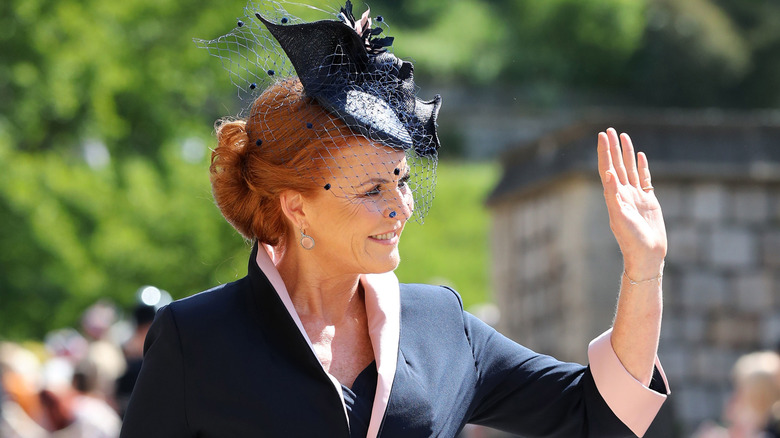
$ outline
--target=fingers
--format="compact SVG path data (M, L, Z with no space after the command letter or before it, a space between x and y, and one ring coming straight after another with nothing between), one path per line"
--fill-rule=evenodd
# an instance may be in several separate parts
M638 152L638 167L639 187L643 190L647 191L652 189L652 182L650 173L649 168L648 160L644 152Z
M636 154L631 138L625 132L619 136L613 128L609 128L604 132L600 132L598 136L598 162L599 174L604 188L608 191L616 191L618 184L628 184L646 191L652 189L651 180L647 157L643 152Z
M637 163L633 145L631 140L628 134L622 133L620 137L622 147L623 161L625 166L629 184L635 187L639 188L639 176L637 170Z
M617 191L617 181L616 172L613 165L610 149L608 135L601 131L598 135L597 149L598 155L598 164L599 174L603 186L607 192L613 193Z
M607 136L609 140L609 148L613 166L615 170L617 177L621 184L628 184L628 178L621 151L620 144L617 133L612 127L607 130Z

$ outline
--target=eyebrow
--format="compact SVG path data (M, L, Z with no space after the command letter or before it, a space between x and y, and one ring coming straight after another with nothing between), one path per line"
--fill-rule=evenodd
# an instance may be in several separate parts
M365 185L372 184L387 184L393 181L382 178L372 178L370 179L360 183L357 187L361 187ZM410 174L410 169L407 168L404 173L400 176L399 180L408 177Z
M379 178L372 178L359 184L359 186L362 186L370 184L386 184L390 182L390 181L385 179Z

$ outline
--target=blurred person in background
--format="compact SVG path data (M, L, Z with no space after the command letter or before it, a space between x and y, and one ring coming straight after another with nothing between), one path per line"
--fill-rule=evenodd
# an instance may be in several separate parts
M51 438L114 438L118 436L121 425L121 421L115 411L102 397L94 395L93 386L97 379L97 368L89 362L84 362L75 368L68 359L61 357L53 357L43 364L43 385L40 396L45 415L43 425Z
M780 407L780 355L772 351L762 351L747 354L739 358L732 369L733 391L724 408L723 417L726 427L722 427L709 422L702 425L694 435L695 438L769 438L780 437L777 427L777 411Z
M118 320L117 310L114 304L106 300L99 300L84 311L81 320L81 327L87 341L87 348L84 356L79 358L74 364L81 364L81 368L90 370L89 391L90 395L100 398L117 409L115 405L115 381L124 373L126 364L121 348L110 336L110 329Z
M0 346L0 384L3 388L4 396L0 398L1 409L0 418L0 438L31 438L44 437L48 434L41 424L46 423L44 410L40 398L40 361L32 352L16 344L4 341Z
M132 336L122 345L122 349L126 362L125 372L116 380L116 400L119 413L123 418L125 412L143 362L143 347L146 336L155 316L156 311L156 307L141 301L136 306L133 311L134 330Z
M96 395L97 367L87 358L88 342L74 329L63 329L46 334L46 344L41 350L41 359L26 348L10 343L0 344L0 368L2 372L2 384L6 394L2 402L2 416L0 422L0 438L116 438L122 423L115 411L100 395Z
M768 423L767 432L771 438L780 438L780 399L773 404L770 412L769 425ZM778 367L776 378L776 383L778 388L780 388L780 367ZM778 343L775 349L775 353L780 357L780 343Z
M726 419L729 424L729 429L735 438L762 436L766 434L772 418L772 409L780 399L780 356L774 351L762 351L748 354L740 358L736 363L732 372L735 389L726 409Z

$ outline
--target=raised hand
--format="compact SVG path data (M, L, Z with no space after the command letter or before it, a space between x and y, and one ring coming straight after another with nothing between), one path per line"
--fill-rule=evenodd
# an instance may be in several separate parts
M667 249L666 232L661 208L654 192L646 154L640 152L636 154L630 138L625 132L618 137L617 133L612 127L605 132L598 133L598 166L610 219L610 227L623 254L626 277L635 281L643 281L659 275Z
M635 154L631 140L628 135L622 134L619 139L615 130L611 128L598 134L598 166L610 219L610 227L617 240L623 255L625 269L611 336L612 348L627 371L645 385L650 385L659 339L663 304L661 274L667 247L666 233L661 209L653 188L647 158L644 153Z

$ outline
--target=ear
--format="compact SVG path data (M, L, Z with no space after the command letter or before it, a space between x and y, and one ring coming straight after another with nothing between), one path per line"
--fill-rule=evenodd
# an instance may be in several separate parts
M302 195L298 192L290 190L285 190L279 195L282 211L292 226L299 229L307 226L305 209L304 208L305 201Z

